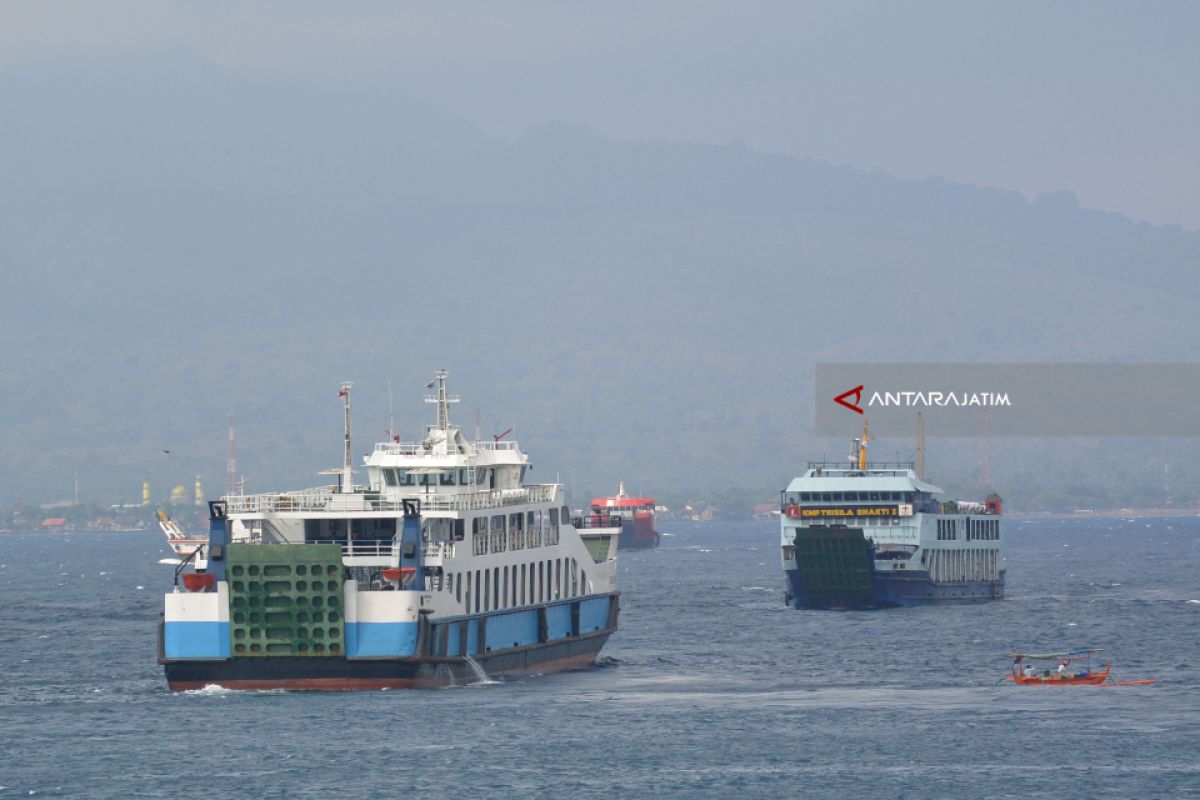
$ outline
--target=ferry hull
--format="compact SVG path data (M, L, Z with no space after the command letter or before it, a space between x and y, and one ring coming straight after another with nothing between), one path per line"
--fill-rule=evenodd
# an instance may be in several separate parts
M882 607L909 606L932 604L955 604L984 602L1004 598L1005 580L1003 571L998 580L979 580L939 583L932 581L927 572L915 571L904 574L876 571L876 595Z
M618 542L618 548L623 550L646 549L658 548L660 541L660 534L654 529L654 517L648 514L647 516L624 520Z
M366 659L275 657L210 660L166 660L160 652L160 661L164 666L168 685L171 691L193 690L215 685L234 690L348 691L402 688L433 688L471 683L479 677L475 667L464 657L413 657ZM476 655L473 659L489 676L547 674L592 666L615 626L605 630L539 644Z
M818 595L808 590L802 569L785 570L788 585L787 604L798 609L849 610L864 610L936 604L959 604L985 602L1003 598L1005 583L1003 572L997 581L970 581L937 583L931 580L926 572L914 571L899 575L894 571L873 571L870 590L864 592L860 586L848 585L841 591L836 589Z

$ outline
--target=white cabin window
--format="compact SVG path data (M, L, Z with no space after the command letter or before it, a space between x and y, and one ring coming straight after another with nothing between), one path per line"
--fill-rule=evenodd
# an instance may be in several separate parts
M472 520L472 531L473 555L486 555L488 551L488 536L487 525L488 521L487 517L477 517Z
M493 553L505 552L505 519L504 515L495 515L491 517L491 549Z
M395 487L397 484L397 480L395 470L390 468L383 468L381 471L386 485L390 487Z

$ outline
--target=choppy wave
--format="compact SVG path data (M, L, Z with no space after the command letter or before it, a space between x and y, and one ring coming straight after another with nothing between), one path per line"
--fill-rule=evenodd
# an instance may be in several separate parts
M213 686L173 696L156 661L157 622L172 576L146 554L149 534L6 538L0 595L0 718L6 792L116 798L177 794L182 775L202 775L205 792L231 796L364 796L403 786L406 792L489 796L638 798L795 797L798 786L814 798L880 794L915 797L1181 797L1196 783L1193 732L1200 728L1200 646L1186 605L1199 606L1191 554L1200 538L1200 520L1171 519L1173 530L1105 519L1109 540L1097 547L1093 521L1035 521L1011 528L1006 600L989 604L849 612L795 611L784 606L779 562L764 558L779 541L776 524L679 523L670 544L650 558L622 558L620 626L593 669L475 683L490 691L236 692ZM1160 678L1160 685L1143 691L1025 689L996 681L1010 669L1012 649L1049 650L1080 645L1103 646L1118 679ZM197 745L215 735L219 748Z

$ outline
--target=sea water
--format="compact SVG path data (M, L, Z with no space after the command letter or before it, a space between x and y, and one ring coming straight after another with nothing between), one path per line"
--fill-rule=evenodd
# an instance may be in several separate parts
M156 625L173 570L157 561L171 555L158 533L0 535L0 797L211 797L784 798L1144 798L1200 796L1200 518L1008 520L1008 598L991 604L848 612L795 611L784 607L776 523L659 523L666 536L659 551L621 553L621 625L594 669L443 689L322 694L205 690L171 695L156 662ZM1082 645L1104 646L1118 678L1158 678L1154 687L1056 689L998 684L1011 649L1050 650Z

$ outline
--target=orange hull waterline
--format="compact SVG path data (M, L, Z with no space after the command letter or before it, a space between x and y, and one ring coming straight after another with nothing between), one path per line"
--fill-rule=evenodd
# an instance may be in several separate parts
M1020 685L1052 685L1056 686L1077 685L1097 685L1104 684L1109 678L1110 670L1107 668L1101 672L1091 673L1083 676L1069 674L1065 675L1052 674L1048 676L1038 675L1033 676L1013 675L1008 675L1004 678Z

